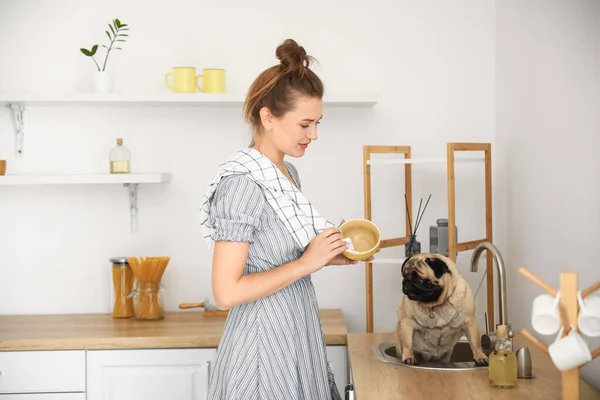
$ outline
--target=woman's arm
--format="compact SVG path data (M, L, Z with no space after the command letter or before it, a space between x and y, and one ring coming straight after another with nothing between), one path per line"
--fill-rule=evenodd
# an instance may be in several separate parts
M212 277L213 294L218 307L222 309L228 309L237 305L257 300L283 289L304 276L317 271L346 250L346 245L342 240L342 236L338 228L333 227L326 229L313 238L300 258L284 265L262 272L242 276L248 254L249 242L237 242L221 241L216 243L214 248Z
M242 275L246 262L249 246L249 242L234 242L220 241L215 243L212 270L212 281L213 293L217 306L221 309L229 309L235 306L260 299L276 292L288 286L297 280L310 273L311 269L306 267L299 259L267 271L246 275Z

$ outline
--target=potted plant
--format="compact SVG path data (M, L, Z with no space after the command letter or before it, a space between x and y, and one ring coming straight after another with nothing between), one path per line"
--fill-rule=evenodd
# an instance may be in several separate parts
M84 55L91 58L96 66L97 70L94 75L94 88L96 92L108 92L112 91L113 83L113 73L106 70L107 61L111 51L114 50L123 50L119 46L117 42L125 42L128 36L127 32L129 29L127 25L120 22L119 19L114 19L109 26L110 30L105 31L109 39L109 45L102 45L106 50L106 54L102 66L100 66L94 57L96 54L99 46L95 43L90 49L82 48L80 50Z

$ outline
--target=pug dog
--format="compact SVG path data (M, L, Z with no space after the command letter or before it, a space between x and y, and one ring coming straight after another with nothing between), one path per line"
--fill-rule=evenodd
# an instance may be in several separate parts
M479 332L475 314L475 301L469 286L459 273L453 261L443 255L431 253L419 253L408 257L403 264L401 272L403 277L402 290L405 296L398 308L398 319L395 331L396 354L405 364L416 365L418 359L427 362L449 362L453 349L463 334L467 337L477 366L488 365L488 359L482 349L479 339Z

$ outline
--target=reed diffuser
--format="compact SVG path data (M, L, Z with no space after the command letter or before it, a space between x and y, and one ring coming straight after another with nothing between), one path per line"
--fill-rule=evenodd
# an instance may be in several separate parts
M164 318L164 314L160 282L171 257L139 257L141 258L129 257L128 262L132 269L137 281L137 288L134 292L135 308L135 318L138 320L160 320Z
M417 239L417 230L419 226L423 216L426 208L431 198L431 193L421 213L423 198L421 198L417 214L417 218L415 220L415 225L413 231L410 213L408 206L407 197L405 193L405 202L406 206L407 216L409 223L410 230L409 235L409 239L405 245L405 258L410 256L421 252L421 243Z

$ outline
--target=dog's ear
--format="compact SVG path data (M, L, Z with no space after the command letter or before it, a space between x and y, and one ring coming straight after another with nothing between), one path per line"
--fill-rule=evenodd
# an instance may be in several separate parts
M401 272L403 276L404 274L405 268L407 264L412 256L411 254L410 256L406 258L402 264L401 268Z
M437 279L441 278L444 274L449 272L449 269L445 262L438 258L428 258L427 257L426 262L430 268L434 271L434 274Z

